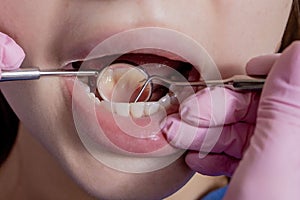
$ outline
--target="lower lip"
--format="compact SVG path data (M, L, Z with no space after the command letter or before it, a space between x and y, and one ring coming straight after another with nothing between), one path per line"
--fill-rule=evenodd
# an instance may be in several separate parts
M146 129L139 127L140 129L150 133L155 132L156 133L154 137L139 138L134 136L130 133L126 133L122 127L126 126L126 130L137 131L136 124L133 124L130 117L126 117L116 116L109 111L102 105L98 105L90 98L89 98L87 93L84 89L79 81L72 78L65 78L64 81L68 91L73 101L73 117L75 113L80 118L81 130L85 130L82 134L92 139L95 144L104 146L106 150L128 155L140 155L163 156L170 155L178 152L179 150L172 147L166 140L159 127L160 122L165 117L158 114L151 117L151 119L148 117L137 119L135 120L140 126L147 125ZM151 123L148 122L152 119Z

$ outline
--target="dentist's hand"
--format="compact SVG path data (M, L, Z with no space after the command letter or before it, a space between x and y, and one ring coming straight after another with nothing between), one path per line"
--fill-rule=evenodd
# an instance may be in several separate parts
M300 173L299 167L300 165L300 153L299 149L300 143L300 51L300 42L294 43L287 49L286 49L273 66L268 76L265 86L263 90L258 108L256 127L250 145L234 175L228 192L225 199L235 200L236 199L250 200L257 199L270 199L274 200L289 199L299 199Z
M190 97L181 104L179 113L167 117L163 131L166 135L168 140L176 147L189 150L186 156L186 162L190 168L202 174L211 175L224 175L231 176L237 167L243 156L245 150L248 148L250 139L253 134L255 127L258 105L260 97L260 92L236 92L228 89L218 88L211 90L207 88ZM250 61L247 66L249 74L256 75L266 75L280 55L275 54L273 55L261 56ZM223 103L226 109L216 114L224 115L224 118L213 115L212 109L218 109L217 101L212 101L211 98L219 98L214 95L219 92L224 94L219 100L221 105ZM199 158L199 152L202 146L206 142L210 142L213 147L210 153L203 158ZM208 129L210 134L216 137L215 141L210 140L206 140ZM213 106L212 102L216 103Z
M14 70L19 68L25 57L25 54L21 47L17 44L16 45L15 41L8 36L0 32L0 80L1 78L1 74L2 70Z

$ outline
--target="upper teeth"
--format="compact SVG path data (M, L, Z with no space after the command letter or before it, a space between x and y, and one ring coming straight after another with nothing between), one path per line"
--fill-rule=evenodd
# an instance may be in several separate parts
M121 63L117 63L119 64L114 64L107 67L102 70L97 79L97 87L100 95L103 99L107 101L120 102L124 102L131 101L132 97L134 98L137 92L141 88L144 81L148 76L143 70L132 65ZM150 94L149 85L143 94L143 100L147 100L150 98Z
M172 105L172 100L175 98L171 98L168 94L160 99L158 102L148 102L126 103L123 102L132 102L131 97L135 95L136 91L140 91L138 87L142 80L143 80L147 77L146 73L129 64L117 63L119 64L114 64L106 68L102 71L97 79L97 85L98 91L100 95L104 101L100 101L90 89L88 85L81 82L84 86L85 90L88 94L89 98L93 100L97 104L102 105L106 108L111 112L123 117L131 116L135 118L139 118L152 115L162 110L167 109ZM139 99L144 101L150 98L151 86L149 85L143 94L143 96Z

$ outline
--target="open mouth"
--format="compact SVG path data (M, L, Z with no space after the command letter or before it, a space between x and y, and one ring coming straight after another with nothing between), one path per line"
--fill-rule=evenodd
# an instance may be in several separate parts
M112 168L124 171L153 171L169 165L183 155L184 150L176 148L168 142L161 130L167 115L178 111L180 103L187 97L195 93L194 87L174 87L152 81L151 96L134 103L133 98L115 99L114 95L104 99L98 88L97 79L62 78L63 84L66 89L66 100L70 101L72 108L71 113L74 120L74 133L78 135L86 150L96 159ZM74 62L68 66L80 70L99 69L101 74L106 66L114 65L117 70L122 69L126 65L142 67L149 75L157 75L170 79L180 77L180 81L194 81L214 79L218 79L218 69L212 59L204 48L191 37L175 30L157 27L143 27L123 31L108 37L104 36L100 37L94 33L81 42L70 45L65 52L67 60L83 60L83 62ZM106 87L105 95L120 82L119 77L111 82L112 86ZM129 97L136 95L131 91ZM126 80L135 79L133 77Z
M181 150L176 149L169 144L161 131L160 125L167 115L178 111L179 105L178 99L170 95L171 91L164 85L153 83L151 96L147 102L115 101L112 99L108 101L103 99L95 86L95 80L86 79L80 80L76 79L65 79L68 90L73 100L73 115L77 131L81 139L85 144L90 143L96 143L92 146L99 148L103 148L107 150L125 155L136 156L142 155L153 156L173 155ZM83 68L95 68L100 69L108 65L121 65L144 66L149 75L158 74L171 79L178 76L182 79L192 81L199 80L200 75L193 65L175 55L171 58L177 57L175 60L164 56L164 52L160 52L161 55L154 53L131 53L120 56L112 62L105 64L105 58L98 59L90 62L76 63L72 63L72 67L79 70ZM180 89L185 90L185 88Z
M169 114L176 111L178 107L178 99L173 95L173 91L168 87L171 86L160 82L154 82L144 92L138 102L133 103L137 96L147 77L138 73L137 70L128 70L134 67L139 67L145 72L146 76L157 75L167 78L174 81L196 81L200 79L200 75L193 65L177 55L161 50L155 50L155 54L149 53L153 50L148 49L142 53L137 52L129 53L120 56L109 65L114 68L110 68L104 72L101 72L101 79L81 79L81 81L84 85L89 97L98 104L103 104L112 113L125 117L131 117L135 118L148 117L161 111L164 110ZM79 70L82 65L82 61L72 62L72 67ZM92 64L92 60L86 65L88 68L97 66L97 64ZM95 62L99 62L106 58L100 58ZM180 90L184 90L184 88L180 88ZM100 68L105 67L100 65Z

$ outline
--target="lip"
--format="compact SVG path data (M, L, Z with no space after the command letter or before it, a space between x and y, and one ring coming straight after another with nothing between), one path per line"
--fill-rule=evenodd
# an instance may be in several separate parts
M74 42L68 42L63 48L61 54L64 66L72 62L92 59L109 55L120 55L128 53L151 54L159 56L165 57L171 60L176 60L184 62L187 62L187 59L182 57L179 53L168 51L164 49L156 48L157 46L155 43L152 49L149 45L148 48L139 48L138 46L130 50L118 47L114 50L109 48L105 51L101 51L99 52L95 51L95 50L99 44L104 43L112 36L117 35L124 32L115 31L111 31L111 33L94 34L85 38L80 41ZM129 31L143 29L147 30L156 29L166 31L175 31L168 29L164 28L152 27L147 27L143 28L138 28L129 30ZM132 42L136 44L139 44L138 38L137 41ZM94 51L94 53L90 53ZM143 44L140 45L143 46ZM129 38L132 39L134 38ZM119 41L122 42L124 41Z
M81 124L76 126L78 132L81 139L84 139L81 137L88 137L93 140L96 144L101 146L105 149L117 153L127 155L132 155L163 156L176 153L178 150L168 144L163 134L160 131L159 123L163 119L158 116L152 118L157 121L151 123L151 126L147 127L149 132L153 131L156 133L154 138L143 138L133 137L130 133L126 133L126 130L122 130L122 126L127 125L131 130L135 127L129 125L132 123L129 117L116 116L107 110L103 105L99 105L90 98L89 97L82 84L77 80L73 78L65 78L64 81L69 93L73 100L73 115L75 120ZM145 118L138 119L138 124L148 124L150 119L147 117ZM143 128L136 127L136 129L142 130Z
M93 141L97 146L101 146L106 150L126 155L145 156L164 156L174 154L181 150L173 148L166 140L164 136L160 131L160 123L165 116L154 116L150 119L154 120L151 125L144 129L148 131L156 131L155 138L149 139L132 137L119 127L120 124L124 124L130 128L134 128L130 119L122 117L115 116L104 108L98 105L89 98L83 87L81 87L80 82L70 78L68 79L63 79L68 90L69 94L73 101L73 115L77 130L81 139L85 141L84 137L88 137L89 141ZM89 41L96 41L96 43L87 42L80 47L73 49L81 49L70 55L81 55L75 59L89 60L103 56L125 54L130 52L139 53L148 53L173 59L191 63L201 73L202 67L207 68L206 63L211 64L210 58L206 58L206 52L194 41L184 35L169 29L153 28L150 27L125 31L104 40L97 46L99 39L93 39ZM148 118L138 119L141 124L147 124ZM193 88L190 88L191 92L194 92ZM181 102L185 99L177 99ZM149 34L153 36L150 39ZM200 57L203 53L204 57ZM106 62L113 62L113 60ZM213 73L209 73L211 76Z

